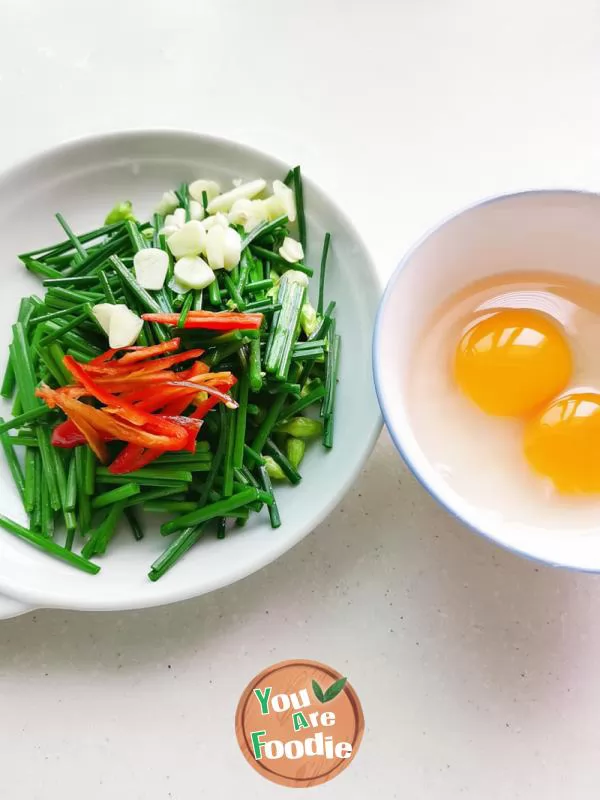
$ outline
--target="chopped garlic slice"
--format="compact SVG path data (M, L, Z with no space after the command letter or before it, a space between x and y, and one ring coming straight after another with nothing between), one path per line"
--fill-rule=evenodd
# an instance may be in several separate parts
M159 233L168 237L183 227L186 221L186 213L184 208L178 208L173 213L166 216L164 220L164 225Z
M190 220L203 220L205 215L204 209L201 203L195 200L190 200L189 204Z
M251 200L247 198L242 198L235 201L229 213L228 218L230 223L235 224L242 225L247 234L262 222L270 218L267 205L267 201L261 200Z
M273 196L280 206L290 222L295 222L297 214L294 192L281 181L275 180L273 183Z
M217 213L216 215L206 217L203 221L203 225L206 231L208 231L215 226L219 226L226 229L229 225L229 221L226 215L221 213Z
M92 310L99 323L109 338L109 344L111 348L117 348L129 346L136 341L143 326L143 321L124 304L101 303L94 306Z
M203 198L203 192L206 192L207 200L210 201L220 193L220 185L214 181L201 179L199 179L189 184L188 189L190 196L196 201L202 204Z
M193 257L183 257L177 261L174 270L174 275L179 284L190 289L203 289L212 283L215 279L214 273L208 264L201 257L195 256Z
M224 229L223 245L224 261L224 268L229 271L233 269L239 264L241 256L241 237L235 229L231 228Z
M185 256L194 256L198 255L204 250L206 239L206 231L202 223L196 220L190 220L168 238L167 243L173 255L177 258Z
M115 306L110 319L109 336L109 346L114 349L130 346L136 342L143 326L143 320L134 313L126 306L120 304Z
M303 286L307 289L309 282L308 276L304 273L298 270L289 269L285 272L283 278L288 281L286 282L295 283Z
M164 216L171 213L178 207L179 203L178 197L174 191L171 190L164 193L156 208L156 212L162 216Z
M223 269L225 264L224 252L225 242L225 231L227 230L220 225L213 225L209 230L206 236L206 243L205 250L208 263L212 270Z
M92 311L98 322L101 327L108 336L110 327L110 322L114 309L119 305L127 307L122 304L101 303L93 306Z
M239 264L241 253L241 238L238 232L231 227L224 228L219 225L214 225L208 232L206 240L206 254L208 263L213 270L224 269L229 271Z
M290 263L295 263L301 261L304 257L303 247L301 243L291 237L285 237L283 243L279 249L279 253L284 259Z
M319 318L315 308L308 301L303 304L300 316L300 322L302 329L307 337L312 336L317 330L319 326Z
M266 182L262 179L258 179L241 185L212 199L208 204L207 210L211 214L218 212L228 212L232 207L236 200L244 198L252 198L261 193L266 186Z
M174 275L173 275L168 283L168 287L176 294L180 295L185 294L189 291L189 287L185 286L178 281Z
M133 259L133 263L136 279L139 285L143 288L149 290L160 290L163 286L168 271L169 263L169 255L164 251L157 248L147 248L141 250L136 253Z

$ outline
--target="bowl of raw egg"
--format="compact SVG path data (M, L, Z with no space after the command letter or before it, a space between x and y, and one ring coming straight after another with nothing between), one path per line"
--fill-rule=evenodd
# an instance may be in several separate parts
M462 211L425 236L404 258L390 281L382 299L374 335L374 375L379 400L388 429L404 460L431 494L453 514L480 534L518 553L558 566L600 572L600 196L587 192L548 190L501 196Z

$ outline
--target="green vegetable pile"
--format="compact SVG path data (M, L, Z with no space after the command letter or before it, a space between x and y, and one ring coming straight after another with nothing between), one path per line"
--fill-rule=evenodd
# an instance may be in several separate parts
M0 515L0 527L71 565L93 574L101 568L90 559L106 552L121 520L126 521L136 541L146 535L137 510L168 515L160 533L171 541L149 570L149 578L155 582L211 528L222 539L232 525L244 527L251 513L266 508L273 528L281 524L272 481L298 484L307 441L320 438L327 449L333 446L336 388L340 350L332 301L325 307L324 288L330 237L327 233L323 244L316 309L309 302L306 278L314 273L304 262L290 263L278 252L293 226L285 215L259 224L249 232L233 225L242 238L241 259L235 269L215 272L216 278L206 289L181 292L173 278L173 262L163 230L164 217L157 213L149 223L136 220L130 203L124 201L113 208L102 227L76 235L61 214L56 215L67 237L63 242L19 255L24 267L42 279L46 294L22 298L13 334L9 357L0 393L13 400L11 420L0 420L0 443L29 520L28 529ZM35 390L44 385L56 390L74 383L64 360L68 355L84 366L107 351L107 338L93 310L98 303L124 304L136 314L180 314L176 326L145 321L136 344L150 347L180 337L182 351L204 349L202 359L213 372L232 372L237 380L229 395L238 407L221 402L206 414L194 452L164 453L149 465L125 474L112 474L85 444L73 447L53 445L53 428L66 419L60 410L44 405ZM135 253L149 245L169 253L170 269L162 289L152 292L139 286L132 266ZM186 316L201 310L265 315L260 329L217 331L185 327ZM306 252L306 232L301 173L297 166L284 180L295 194L298 238ZM176 190L177 201L189 217L190 197L185 183ZM124 443L111 441L106 444L114 457Z

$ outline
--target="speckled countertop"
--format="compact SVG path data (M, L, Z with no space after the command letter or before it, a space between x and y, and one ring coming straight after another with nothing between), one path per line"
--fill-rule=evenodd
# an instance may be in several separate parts
M0 759L3 793L9 800L169 800L285 797L290 790L265 783L242 759L233 733L233 716L241 691L252 676L276 660L294 657L319 659L348 674L362 701L368 729L353 765L332 783L312 791L321 798L364 798L376 788L380 798L526 800L595 799L600 778L598 748L600 627L595 623L600 603L600 579L535 566L478 539L443 513L405 470L384 434L359 481L326 523L276 563L227 590L171 607L121 614L38 612L0 624ZM485 195L535 186L600 186L599 5L596 0L508 2L310 0L302 3L182 0L174 7L158 1L7 0L0 11L0 167L66 137L124 127L180 126L236 138L302 164L349 212L370 245L384 280L408 244L442 216Z

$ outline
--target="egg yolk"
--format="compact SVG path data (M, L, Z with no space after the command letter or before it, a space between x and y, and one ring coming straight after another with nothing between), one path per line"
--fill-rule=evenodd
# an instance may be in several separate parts
M530 415L565 389L573 368L569 347L559 327L541 312L524 309L504 309L493 312L478 320L463 333L457 348L455 360L455 379L462 391L486 413L499 416L517 417Z
M600 492L600 394L595 392L572 392L556 399L537 416L527 424L525 434L525 454L533 468L539 473L550 478L558 490L567 493L587 493Z

